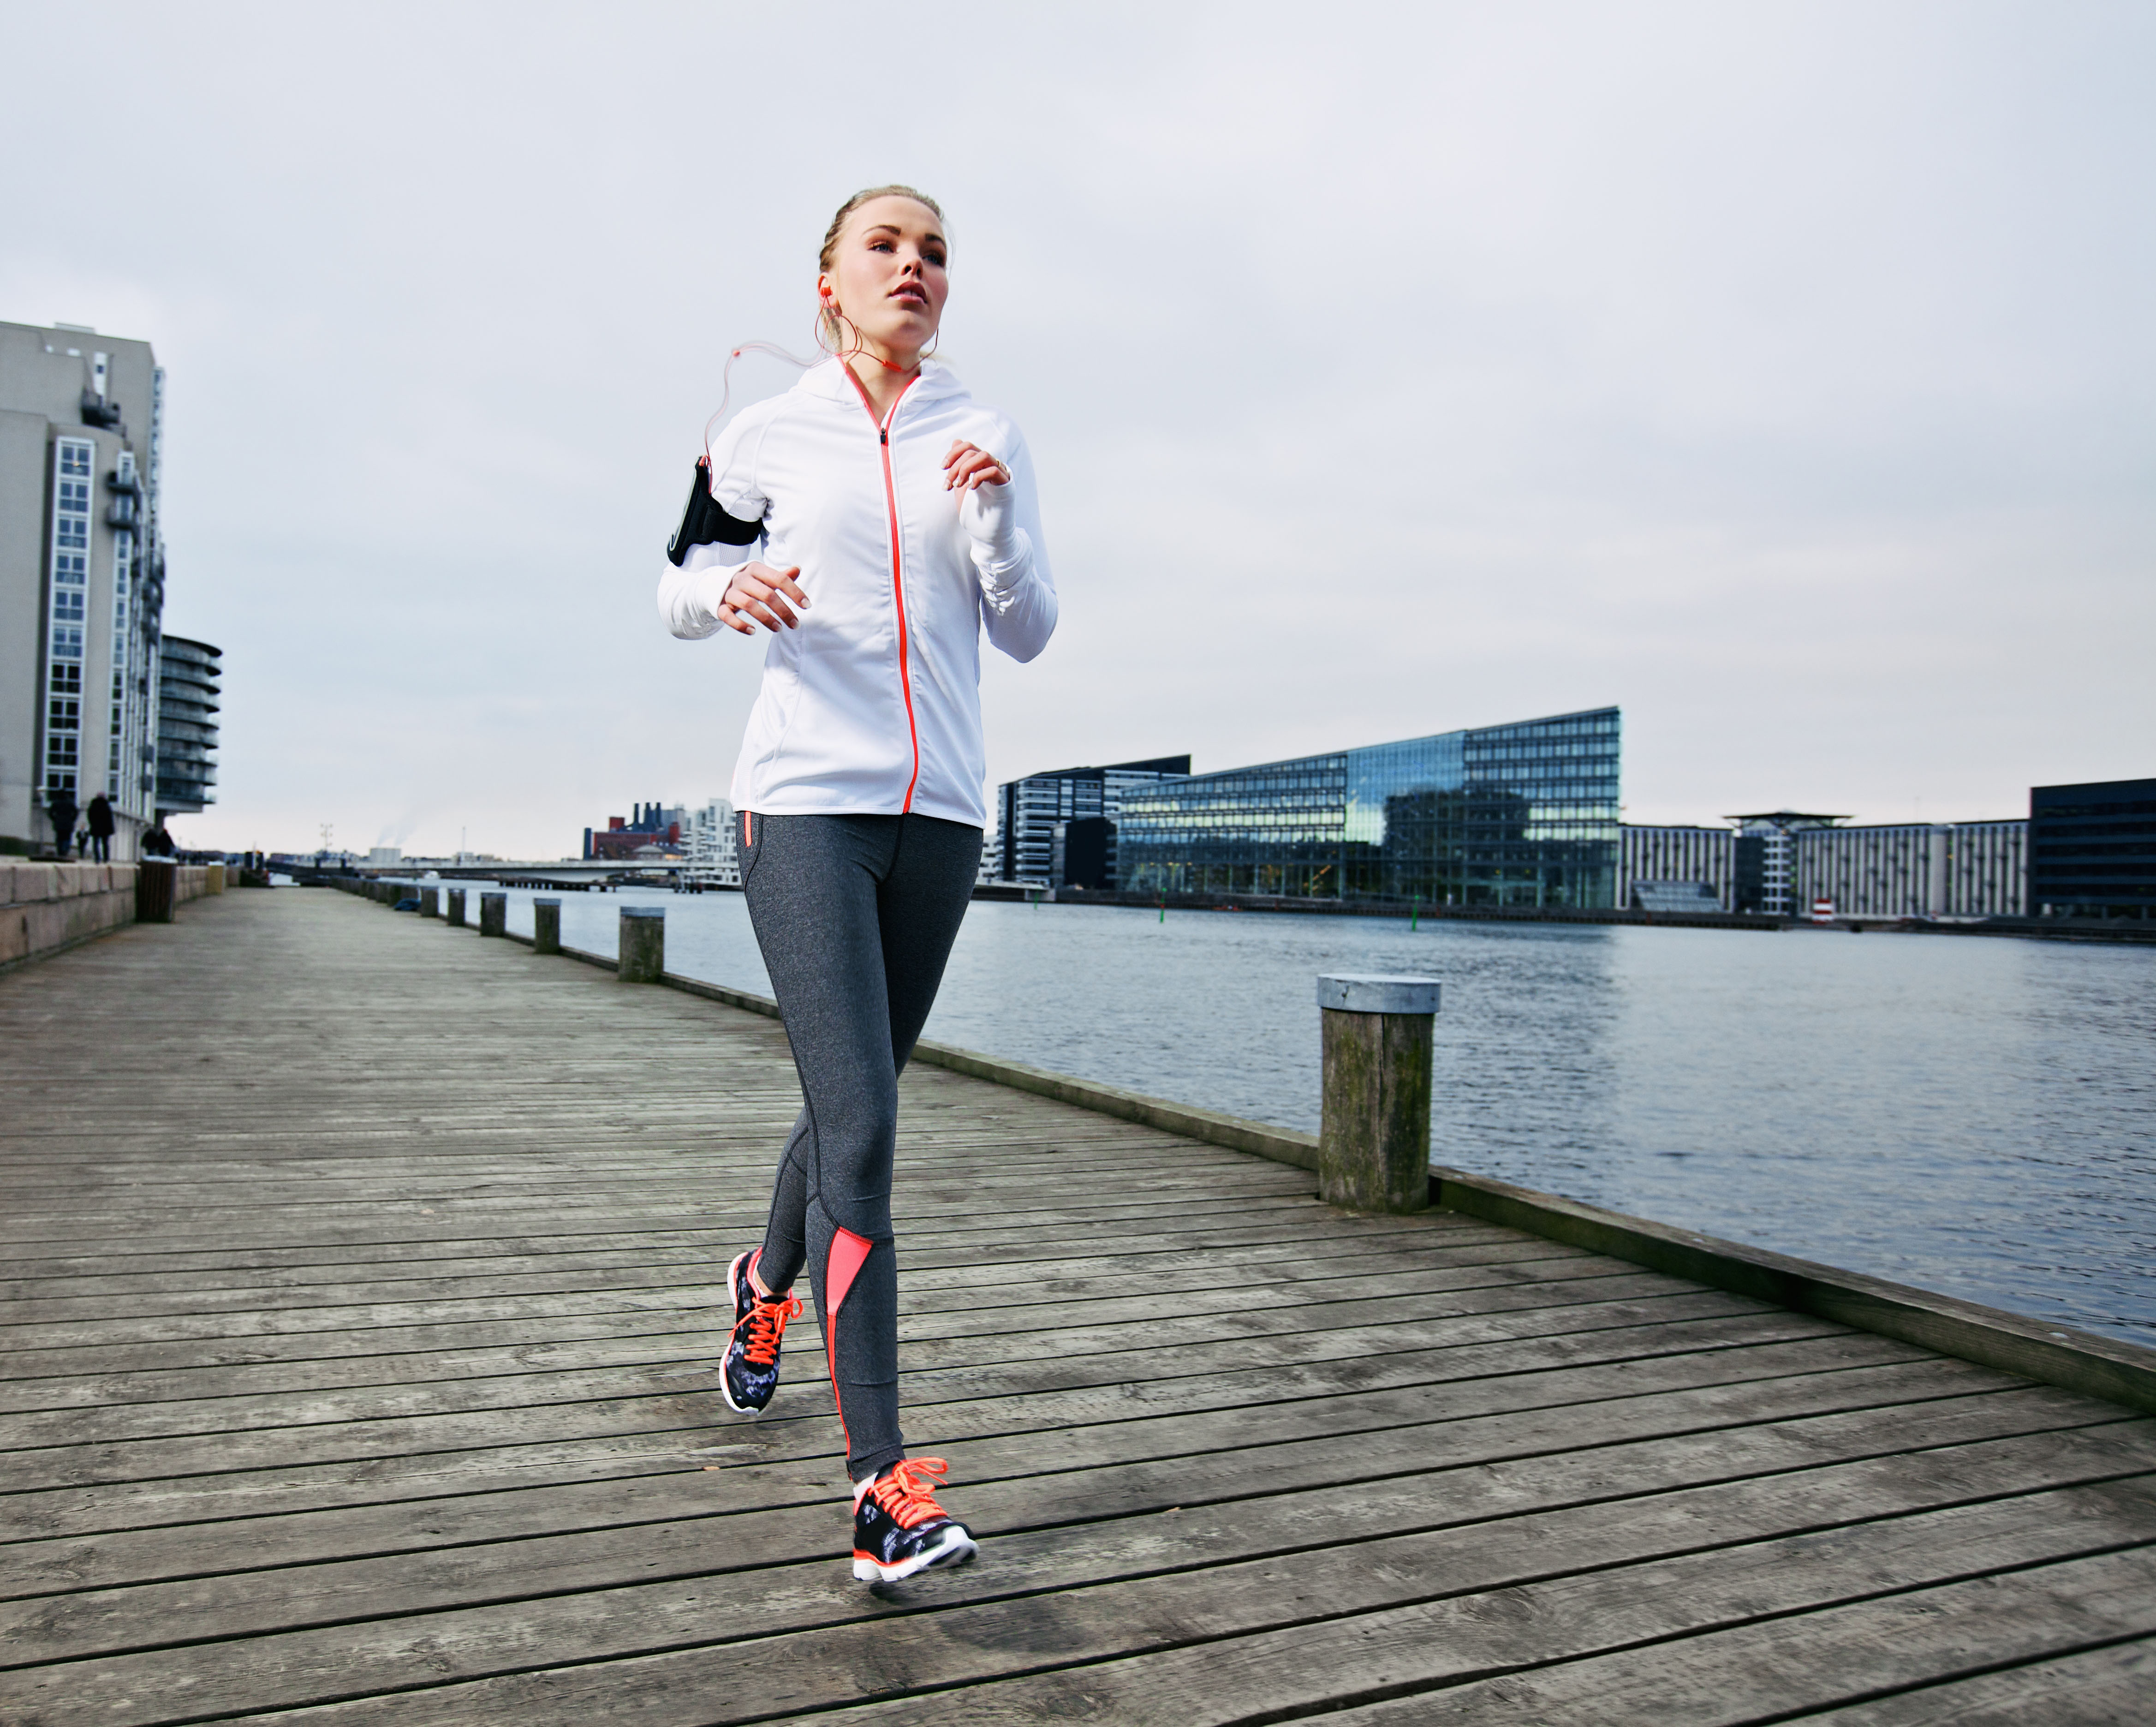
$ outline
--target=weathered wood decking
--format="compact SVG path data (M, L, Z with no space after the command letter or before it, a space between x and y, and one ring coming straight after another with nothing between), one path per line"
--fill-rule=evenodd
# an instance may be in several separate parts
M843 1477L811 1324L788 1338L792 1378L762 1421L731 1416L713 1387L724 1261L756 1237L774 1149L798 1097L780 1027L762 1019L328 893L230 894L0 980L0 1721L48 1727L246 1717L326 1724L870 1722L1354 1723L2120 1722L2156 1719L2156 1423L2113 1406L1453 1215L1358 1221L1318 1207L1309 1174L932 1068L908 1075L900 1189L909 1440L952 1462L950 1503L986 1539L975 1567L873 1595L848 1578Z

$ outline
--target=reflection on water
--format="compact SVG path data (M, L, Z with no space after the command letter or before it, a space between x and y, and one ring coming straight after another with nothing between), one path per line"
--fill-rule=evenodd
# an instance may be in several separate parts
M1314 979L1321 971L1419 972L1441 978L1432 1144L1438 1161L1669 1222L2152 1344L2156 1333L2156 952L2010 939L1468 923L1230 914L982 903L969 912L928 1035L945 1041L1278 1124L1315 1130L1320 1086ZM662 895L671 969L768 994L741 897ZM564 896L564 941L611 954L621 896ZM511 927L529 932L529 894L515 893Z

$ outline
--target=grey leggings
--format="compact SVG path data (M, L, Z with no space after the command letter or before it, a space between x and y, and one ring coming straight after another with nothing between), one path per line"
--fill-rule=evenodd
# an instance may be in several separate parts
M891 1200L897 1118L897 1079L927 1017L978 869L982 830L920 815L771 816L744 812L739 818L742 880L753 926L785 1024L805 1100L780 1163L766 1237L753 1268L765 1288L777 1295L808 1269L854 1480L867 1478L905 1456L897 1409L896 1266Z

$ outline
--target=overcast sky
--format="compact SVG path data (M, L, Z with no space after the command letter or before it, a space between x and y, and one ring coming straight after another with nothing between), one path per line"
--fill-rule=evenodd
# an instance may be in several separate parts
M1063 624L1040 660L986 671L990 776L1188 750L1199 770L1615 702L1624 707L1627 819L1689 821L1782 804L1887 820L2021 815L2030 784L2156 774L2156 9L2142 3L938 8L466 5L59 8L5 0L7 215L0 233L0 317L149 338L168 371L167 627L227 650L219 803L178 826L187 845L310 848L329 821L339 844L554 857L634 800L723 796L761 660L747 642L667 638L652 594L728 346L753 337L808 347L815 249L833 208L861 184L908 180L943 200L955 247L944 351L977 393L1017 418L1036 452ZM770 362L737 372L737 396L783 388L793 375Z

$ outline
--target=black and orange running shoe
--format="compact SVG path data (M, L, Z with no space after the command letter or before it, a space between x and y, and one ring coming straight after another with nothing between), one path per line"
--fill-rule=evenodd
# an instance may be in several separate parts
M736 1308L736 1318L723 1359L722 1394L730 1407L740 1413L760 1413L768 1406L778 1384L780 1346L787 1324L803 1310L800 1299L788 1295L768 1302L759 1296L748 1274L754 1254L746 1252L732 1261L726 1284Z
M901 1460L874 1480L855 1485L853 1574L857 1581L895 1583L930 1567L961 1565L973 1558L978 1548L969 1529L944 1512L937 1501L932 1476L940 1482L948 1467L941 1457Z

